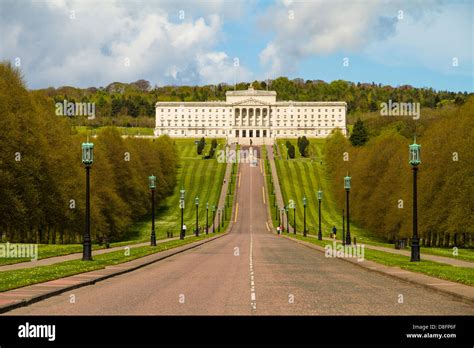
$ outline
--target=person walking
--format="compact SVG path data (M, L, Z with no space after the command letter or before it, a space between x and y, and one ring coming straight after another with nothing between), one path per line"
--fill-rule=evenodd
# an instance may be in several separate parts
M333 225L332 231L332 235L333 239L336 239L337 228L334 226Z

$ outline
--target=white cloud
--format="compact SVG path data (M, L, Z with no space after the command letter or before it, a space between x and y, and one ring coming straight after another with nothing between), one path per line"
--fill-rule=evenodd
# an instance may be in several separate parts
M210 52L212 53L198 54L197 58L199 75L209 83L216 84L223 81L236 82L245 81L249 81L253 74L244 67L234 67L232 58L231 60L225 52Z
M472 3L448 3L429 16L419 17L406 16L399 24L395 35L382 42L375 42L367 46L365 53L375 61L381 62L389 66L396 66L402 64L413 67L422 66L445 74L460 73L472 76L473 72L473 33L471 29L472 25ZM453 57L459 60L459 66L454 68L452 64Z
M350 52L363 53L367 47L371 47L373 52L379 48L383 48L385 42L393 42L392 48L403 48L404 44L403 40L409 40L410 36L414 34L420 37L425 37L421 33L430 31L423 22L430 18L438 17L437 27L441 30L445 30L445 35L449 33L451 24L443 18L438 15L444 5L439 1L371 1L294 1L282 0L269 8L260 18L260 27L274 33L274 37L260 53L260 62L268 71L268 75L275 76L297 72L300 61L313 56L318 56L340 52ZM404 30L399 28L412 20L422 24ZM441 52L439 45L433 43L430 52ZM427 45L418 40L419 49ZM398 20L400 10L405 20Z
M223 23L222 15L214 13L207 3L194 3L192 8L189 2L170 3L83 1L59 1L32 2L28 5L8 1L0 3L0 31L3 37L0 47L0 59L14 60L16 56L21 58L21 68L30 87L35 88L51 86L71 85L84 87L105 85L114 81L133 81L143 78L150 80L151 84L221 82L219 78L228 78L227 82L232 82L231 67L221 55L227 55L214 49L221 39ZM223 1L213 1L213 6L217 9L222 8ZM181 20L177 17L181 8L185 11L185 18ZM216 60L202 57L221 57Z

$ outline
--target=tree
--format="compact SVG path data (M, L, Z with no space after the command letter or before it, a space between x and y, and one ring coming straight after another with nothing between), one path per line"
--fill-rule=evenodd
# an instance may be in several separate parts
M294 145L290 143L288 149L288 154L289 158L294 159L295 157L295 149Z
M368 140L368 132L363 121L359 118L358 118L354 125L354 127L352 133L350 137L350 142L351 142L353 146L363 146Z
M197 146L197 154L200 155L202 154L202 150L203 151L206 144L205 139L203 136L198 143Z
M299 137L297 143L299 150L300 153L302 157L307 157L308 153L309 140L305 137L307 136L302 136L304 137Z
M213 139L211 143L211 147L209 153L208 158L213 158L214 156L215 150L218 144L216 139Z

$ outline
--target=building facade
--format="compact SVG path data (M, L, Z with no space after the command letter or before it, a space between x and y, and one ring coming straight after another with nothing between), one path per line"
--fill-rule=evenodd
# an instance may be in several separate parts
M226 91L226 101L194 102L156 102L156 119L155 136L166 134L172 137L196 138L209 137L227 138L228 142L237 142L241 144L273 144L277 138L296 138L300 136L313 137L327 137L334 129L338 128L346 135L346 118L347 104L343 102L308 102L276 101L276 91L255 90L251 85L248 90Z

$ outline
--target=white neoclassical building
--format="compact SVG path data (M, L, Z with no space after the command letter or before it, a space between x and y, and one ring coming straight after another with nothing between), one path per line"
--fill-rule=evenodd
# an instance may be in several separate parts
M346 135L346 116L347 104L343 102L310 102L276 101L276 91L256 90L251 85L248 90L226 91L226 101L192 102L156 102L156 119L155 136L166 134L172 137L186 137L190 138L207 137L227 138L229 142L236 142L243 144L271 144L278 138L295 138L300 136L313 137L327 137L333 129L338 128Z

